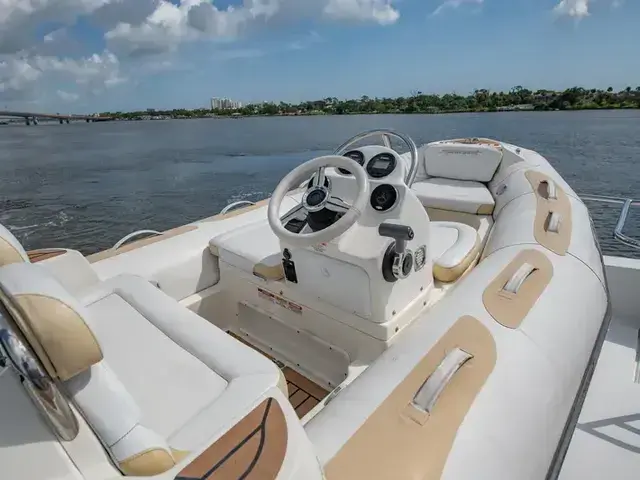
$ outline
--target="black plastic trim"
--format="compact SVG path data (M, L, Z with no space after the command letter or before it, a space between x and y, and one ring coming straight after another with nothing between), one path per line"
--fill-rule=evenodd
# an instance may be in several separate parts
M398 163L397 159L395 155L391 153L384 152L377 155L370 159L367 164L366 170L368 174L371 178L378 179L384 178L391 174L396 168ZM372 170L372 167L377 159L383 156L392 158L391 164L383 171L376 170Z
M364 167L365 160L365 156L361 151L357 150L351 150L351 151L344 153L342 156L349 158L357 163L361 166ZM352 175L352 173L347 170L342 168L338 168L339 172L344 175ZM354 153L358 158L358 159L351 157Z

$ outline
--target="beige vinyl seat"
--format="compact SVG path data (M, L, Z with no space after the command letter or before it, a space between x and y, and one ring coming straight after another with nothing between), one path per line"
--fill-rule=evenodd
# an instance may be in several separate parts
M479 257L481 244L478 232L472 226L456 222L446 222L431 222L431 243L430 250L433 261L433 274L435 279L445 283L454 282L459 278L476 262Z
M209 243L210 253L219 258L220 262L229 265L249 274L267 281L277 281L284 278L282 262L282 252L279 240L270 227L268 222L264 220L244 226L212 238Z
M458 212L469 213L479 215L492 215L495 205L495 201L489 190L483 183L475 181L433 177L413 184L412 189L425 207Z
M113 462L123 474L133 476L153 475L172 470L171 479L192 455L201 452L267 398L275 397L289 423L295 421L295 428L301 429L293 410L286 400L286 384L280 371L272 362L181 305L140 277L122 276L103 282L80 298L75 298L41 265L17 262L0 267L0 298L11 318L48 374L59 382L102 444Z
M485 139L459 139L431 143L423 149L424 178L413 183L412 188L425 207L430 208L480 215L492 215L495 205L495 200L486 185L492 179L502 160L503 154L501 145L497 142Z
M7 228L0 224L0 266L16 263L25 262L30 262L29 256L21 244L17 239Z

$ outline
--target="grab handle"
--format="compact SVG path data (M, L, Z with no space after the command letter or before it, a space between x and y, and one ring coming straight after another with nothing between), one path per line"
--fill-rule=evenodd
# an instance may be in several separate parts
M512 294L517 294L524 283L529 277L537 268L532 265L528 263L523 263L520 267L505 284L502 290L505 292Z
M455 348L449 352L431 375L427 379L415 395L412 402L413 407L426 414L431 414L432 411L440 396L452 378L465 363L474 356L459 348Z
M543 183L547 185L547 194L546 198L549 200L557 200L557 188L555 182L554 182L550 180L545 180L540 183Z
M560 226L561 224L562 218L560 214L556 212L549 212L547 219L545 231L553 233L559 233Z

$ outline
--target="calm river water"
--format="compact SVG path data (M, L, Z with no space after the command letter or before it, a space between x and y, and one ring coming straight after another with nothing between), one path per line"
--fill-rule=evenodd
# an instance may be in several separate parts
M0 126L0 222L13 231L28 248L71 247L88 254L109 247L129 232L143 228L163 230L215 214L231 201L242 199L257 200L268 196L280 180L292 167L316 156L328 153L349 137L363 130L386 127L408 133L419 144L439 139L463 136L488 136L537 150L548 159L577 192L640 198L640 111L608 111L604 112L582 112L361 116L277 118L215 119L87 124L23 126ZM619 247L610 239L619 208L589 204L606 253L631 255L630 250ZM626 233L640 235L640 208L632 212Z

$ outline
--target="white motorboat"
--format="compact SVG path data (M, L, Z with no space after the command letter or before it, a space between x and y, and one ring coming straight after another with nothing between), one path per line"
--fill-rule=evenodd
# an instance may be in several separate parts
M408 136L384 130L360 134L339 147L333 155L312 159L287 174L269 199L250 205L231 205L220 214L163 233L143 231L129 235L110 250L86 257L74 250L52 249L27 252L6 228L0 228L0 478L15 480L108 480L126 477L149 477L166 480L265 479L636 479L640 471L639 261L601 255L587 206L543 157L532 150L489 139L455 139L417 147ZM624 205L616 235L628 244L639 245L621 233L632 200L603 199ZM390 147L393 136L407 145L403 155ZM143 232L154 236L128 243ZM383 146L370 139L381 136Z

